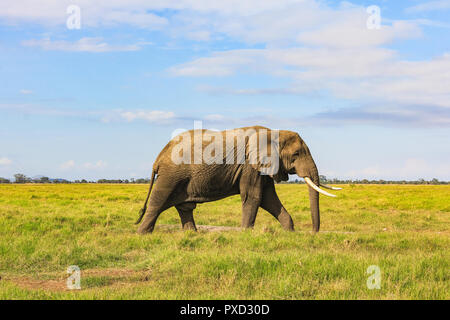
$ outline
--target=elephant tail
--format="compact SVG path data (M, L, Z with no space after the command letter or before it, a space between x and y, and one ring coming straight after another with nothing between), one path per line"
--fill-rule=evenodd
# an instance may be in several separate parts
M135 224L139 224L145 214L147 207L148 201L150 197L151 192L155 178L155 174L157 173L153 169L152 174L150 181L150 185L146 200L144 206L140 211L139 213L140 215L138 219L135 223Z

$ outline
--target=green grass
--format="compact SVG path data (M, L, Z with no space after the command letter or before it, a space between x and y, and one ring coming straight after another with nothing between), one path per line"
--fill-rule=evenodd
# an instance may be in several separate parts
M154 234L138 236L134 224L147 192L147 185L0 185L0 299L449 299L450 223L450 186L346 185L336 199L321 197L321 232L315 235L309 232L311 224L306 185L277 185L280 198L292 216L298 233L284 232L278 223L266 211L260 210L254 231L186 232L176 229L158 228L158 224L181 224L176 210L171 209L161 215ZM196 224L239 226L241 217L240 197L231 197L220 201L198 205L195 214ZM68 265L77 265L82 269L81 290L65 290ZM371 265L378 265L381 271L381 290L369 290L366 285L367 277L366 270Z

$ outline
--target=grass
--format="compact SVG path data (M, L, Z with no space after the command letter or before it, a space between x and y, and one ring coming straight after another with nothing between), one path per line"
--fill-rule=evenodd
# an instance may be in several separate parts
M171 209L161 215L154 234L138 236L134 224L147 192L147 185L34 185L0 185L0 299L449 299L450 223L450 186L346 185L337 199L321 198L321 233L314 235L309 232L311 225L306 185L278 185L277 190L280 198L293 218L298 233L284 232L279 225L266 211L260 210L255 229L251 231L183 232L177 228L157 228L162 224L181 225L176 210ZM231 197L220 201L198 205L195 212L196 224L239 226L241 217L240 197ZM70 264L81 267L81 290L66 290L67 268ZM381 290L369 290L365 284L369 275L365 272L370 265L378 265L381 271Z

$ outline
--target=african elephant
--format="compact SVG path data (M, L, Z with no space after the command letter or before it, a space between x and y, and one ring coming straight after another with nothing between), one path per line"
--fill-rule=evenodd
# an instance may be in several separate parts
M190 130L172 139L162 150L154 163L149 190L144 206L141 210L137 225L145 217L137 232L141 234L152 232L159 214L174 205L180 216L183 229L196 230L193 214L196 204L217 200L240 193L242 201L242 228L253 228L259 206L276 218L285 230L294 231L293 220L281 203L276 193L274 181L288 181L288 174L296 174L305 179L309 186L309 194L313 231L318 232L320 227L319 192L334 197L320 188L318 171L307 145L296 132L281 130L272 130L259 126L220 131ZM321 185L326 188L340 190L337 188Z

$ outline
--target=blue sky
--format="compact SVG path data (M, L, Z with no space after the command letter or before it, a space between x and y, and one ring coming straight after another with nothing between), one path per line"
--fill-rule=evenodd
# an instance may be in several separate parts
M255 1L223 1L185 0L171 1L115 0L86 1L17 0L0 4L0 177L10 178L16 173L75 179L149 177L153 161L176 129L192 129L194 120L201 120L205 128L222 129L258 124L277 129L287 129L299 132L309 146L321 173L329 177L393 179L450 179L450 1L362 1L344 2L301 0ZM80 8L81 29L67 29L67 7L73 3ZM380 6L381 28L369 29L366 24L370 14L365 10L372 5Z

